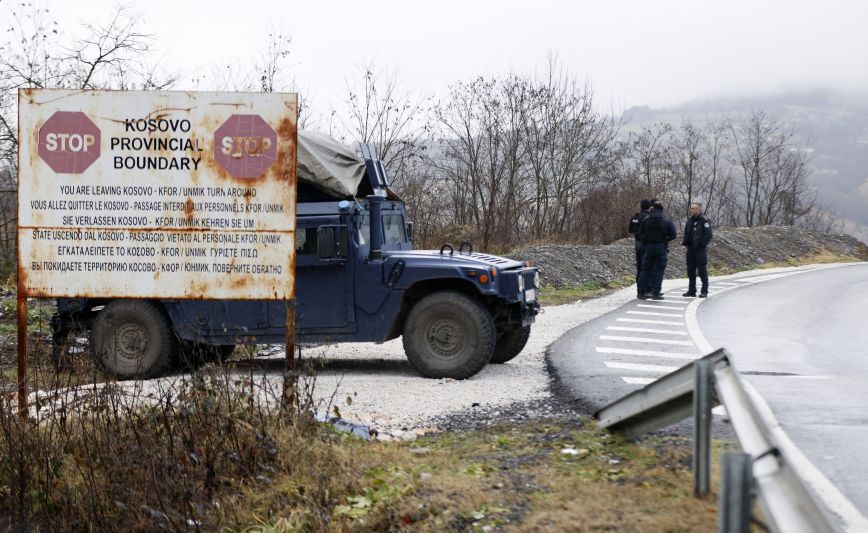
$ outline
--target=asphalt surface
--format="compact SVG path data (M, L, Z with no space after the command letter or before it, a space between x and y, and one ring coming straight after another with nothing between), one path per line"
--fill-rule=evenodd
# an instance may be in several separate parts
M868 510L868 429L868 263L829 268L824 266L747 272L711 280L710 297L697 307L694 323L686 308L695 299L682 297L687 280L665 281L663 301L634 300L611 312L568 332L549 347L547 358L558 390L587 415L706 353L707 346L727 348L736 369L759 392L786 433L806 459L801 464L806 467L799 471L845 530L862 530ZM716 416L712 427L716 438L733 439L726 416ZM690 423L681 423L669 431L690 432ZM726 414L718 407L717 415Z
M730 354L735 367L766 401L783 429L803 454L864 514L868 514L868 386L868 264L817 270L769 280L722 294L699 307L697 315L702 332L712 346L724 346Z

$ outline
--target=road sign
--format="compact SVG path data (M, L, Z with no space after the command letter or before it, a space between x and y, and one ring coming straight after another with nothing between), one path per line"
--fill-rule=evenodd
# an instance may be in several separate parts
M85 91L23 89L19 93L20 147L19 214L19 284L27 297L62 297L234 299L291 299L293 295L297 97L293 94Z

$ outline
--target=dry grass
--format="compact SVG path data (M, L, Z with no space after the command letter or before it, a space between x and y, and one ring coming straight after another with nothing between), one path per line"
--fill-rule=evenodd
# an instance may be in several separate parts
M587 282L577 286L564 288L558 288L551 286L543 285L540 290L540 303L544 306L551 306L577 302L582 300L594 298L615 290L628 286L634 283L633 279L624 278L605 283Z
M708 269L710 275L724 275L738 272L770 268L802 266L814 264L833 263L841 263L858 262L860 259L850 255L838 254L828 251L812 255L795 258L785 261L766 262L753 265L746 265L740 268L733 268L723 267L710 263Z

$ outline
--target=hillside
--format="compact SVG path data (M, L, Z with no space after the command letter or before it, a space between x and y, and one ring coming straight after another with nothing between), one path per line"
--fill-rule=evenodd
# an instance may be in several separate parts
M768 226L755 228L722 228L717 230L709 249L709 269L718 273L752 268L765 264L797 264L809 258L815 260L868 260L868 246L849 235L826 235L793 227ZM635 273L633 239L629 237L608 245L597 246L581 245L546 245L530 246L513 251L510 255L540 267L543 284L559 288L572 287L587 283L605 284L633 277ZM679 236L671 246L666 273L667 278L684 277L686 268Z

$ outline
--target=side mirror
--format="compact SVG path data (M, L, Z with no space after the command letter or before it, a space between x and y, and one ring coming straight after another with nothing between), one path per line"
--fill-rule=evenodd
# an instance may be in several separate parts
M336 249L335 228L330 226L318 227L317 234L317 249L319 259L332 259L336 254Z

